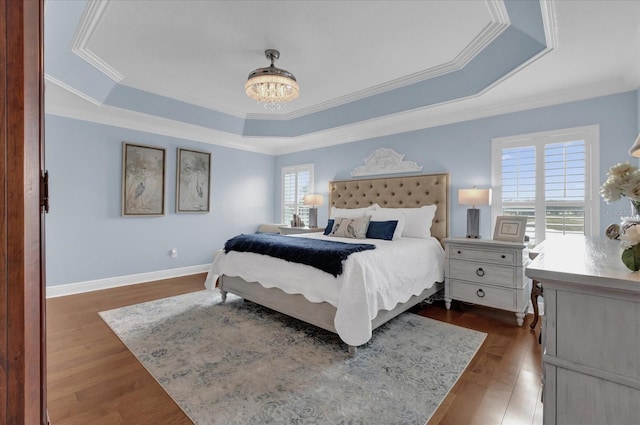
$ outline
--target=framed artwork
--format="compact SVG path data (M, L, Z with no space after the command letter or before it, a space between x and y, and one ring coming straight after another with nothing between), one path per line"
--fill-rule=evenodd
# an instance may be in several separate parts
M166 148L148 146L123 142L122 185L122 216L161 216L165 214L165 178Z
M206 152L202 152L186 149L178 148L177 153L176 203L176 213L205 213L210 211L210 176L211 154Z
M527 217L521 216L497 216L493 239L495 240L517 242L523 242L526 230Z

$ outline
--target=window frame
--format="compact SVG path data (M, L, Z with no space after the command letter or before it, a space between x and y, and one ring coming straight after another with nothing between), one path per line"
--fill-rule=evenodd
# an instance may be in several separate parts
M309 193L314 193L315 188L314 175L314 163L307 163L298 165L282 166L281 169L280 199L280 222L289 226L289 222L285 222L285 190L284 192L285 184L285 175L295 173L296 175L296 186L298 181L297 174L304 171L308 171L310 175L309 186ZM299 207L310 208L303 205L301 200L300 205L296 199L295 210L295 214L299 213ZM304 224L308 226L308 223Z
M497 217L502 214L502 149L534 146L536 166L535 171L535 183L536 199L534 203L536 210L545 211L545 149L546 144L560 143L578 140L583 140L585 144L585 195L584 204L585 236L599 235L600 223L599 168L599 124L586 126L532 133L505 137L493 138L491 142L491 180L493 199L491 211L492 215L492 223L496 222ZM535 215L535 239L537 245L545 239L545 216Z

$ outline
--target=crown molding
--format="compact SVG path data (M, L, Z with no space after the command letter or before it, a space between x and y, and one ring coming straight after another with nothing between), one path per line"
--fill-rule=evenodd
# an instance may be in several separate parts
M110 65L88 49L89 40L96 29L106 10L111 2L111 0L90 0L81 19L73 39L71 48L72 52L88 63L90 64L113 80L118 83L124 79L123 75Z
M85 100L97 106L101 106L103 104L90 96L82 92L54 77L50 75L45 73L45 87L47 82L52 83ZM46 97L46 90L45 95Z
M252 139L247 139L237 135L199 126L107 105L98 104L85 96L81 96L76 92L69 91L65 85L60 85L55 89L50 87L45 98L45 113L58 116L155 134L195 141L236 149L266 154L273 155L273 143L282 144L284 139L274 139L271 143L263 138L258 143ZM58 84L53 80L48 80L53 84Z
M58 87L69 95L61 97L49 89L46 104L46 113L74 119L195 141L236 149L276 156L286 154L322 148L429 128L543 107L635 90L639 87L627 82L618 81L606 84L590 85L552 94L544 94L516 101L503 103L490 108L483 105L473 105L474 101L479 95L434 106L426 107L295 137L249 137L233 134L105 105L100 105L73 91L63 84ZM56 80L47 78L50 83L57 84ZM438 112L438 107L444 107L444 112Z
M490 17L490 21L453 60L400 78L324 102L286 114L273 115L261 113L251 113L246 115L247 119L264 120L290 120L363 99L379 94L456 71L461 69L503 32L511 23L503 0L485 1Z

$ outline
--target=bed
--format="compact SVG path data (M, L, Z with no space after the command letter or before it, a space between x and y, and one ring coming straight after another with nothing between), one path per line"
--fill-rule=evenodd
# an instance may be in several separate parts
M344 209L360 209L377 205L383 209L418 208L428 205L437 206L430 230L431 238L403 238L391 241L386 240L333 238L319 233L284 236L324 239L355 243L373 243L375 249L350 255L344 262L344 272L336 277L308 266L253 253L223 252L217 255L207 278L207 287L212 287L211 280L219 277L218 285L224 299L230 293L338 334L347 345L350 353L355 354L356 347L367 342L376 328L443 289L444 255L441 243L448 235L448 173L426 175L335 181L329 183L329 207ZM374 270L375 264L382 264L382 257L389 265ZM427 259L434 264L423 268L421 258Z

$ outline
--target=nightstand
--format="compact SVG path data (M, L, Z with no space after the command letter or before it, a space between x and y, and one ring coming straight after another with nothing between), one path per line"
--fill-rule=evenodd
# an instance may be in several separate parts
M316 228L304 227L296 227L284 226L280 226L279 229L280 229L280 233L284 235L291 234L298 234L309 233L322 232L326 229L320 227Z
M530 293L530 281L525 275L525 269L529 261L528 251L523 243L476 239L454 238L444 239L446 256L445 263L445 308L450 309L452 299L515 312L518 326L522 326L524 317L528 308Z

